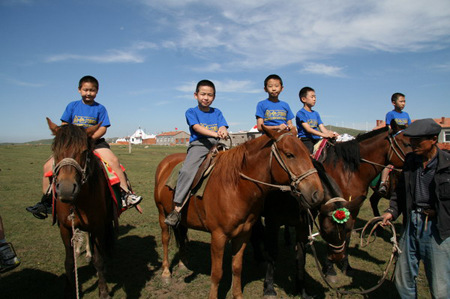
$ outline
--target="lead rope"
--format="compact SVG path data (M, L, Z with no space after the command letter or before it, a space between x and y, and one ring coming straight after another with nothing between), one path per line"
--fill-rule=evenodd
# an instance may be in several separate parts
M75 243L79 241L78 240L79 230L74 228L74 219L75 217L73 209L71 207L71 213L68 217L68 221L69 219L71 221L72 233L71 243L73 251L74 259L74 268L75 278L76 298L79 299L79 294L78 273L77 270L77 259L75 249Z
M393 235L391 239L390 239L393 244L392 252L387 265L384 272L382 276L376 285L368 289L363 290L359 291L343 291L336 288L331 285L327 280L321 269L319 260L318 259L314 244L315 236L320 235L320 229L318 233L312 234L312 227L317 224L315 223L314 218L310 210L308 209L309 220L313 223L308 224L309 230L309 234L308 238L310 247L311 247L316 265L319 271L320 276L330 289L334 290L338 298L342 298L343 295L366 294L371 292L380 287L386 278L390 268L395 262L398 254L402 253L397 242L397 236L395 228L393 224L389 222L390 227ZM369 244L370 238L377 227L381 225L382 217L375 217L368 221L362 230L360 237L361 239L360 243L361 247L365 247ZM366 244L363 243L364 233L368 226L375 222L377 222L373 227L370 232L367 239Z

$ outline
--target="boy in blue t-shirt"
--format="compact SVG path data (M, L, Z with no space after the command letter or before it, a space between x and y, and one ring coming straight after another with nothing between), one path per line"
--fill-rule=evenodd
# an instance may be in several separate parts
M387 126L390 126L392 120L394 120L398 125L402 127L406 127L410 125L411 121L410 117L408 113L403 111L406 104L405 95L401 93L397 92L392 95L391 100L392 105L394 106L394 110L390 111L386 114L385 122ZM379 186L378 193L383 196L387 196L387 191L388 187L387 184L392 166L388 164L388 167L384 168L381 173L381 181Z
M79 80L78 90L81 96L81 100L71 102L67 106L61 118L62 125L71 124L84 127L85 128L102 123L101 127L95 132L91 138L95 141L94 151L98 153L110 166L117 175L120 181L120 186L123 191L122 198L122 205L128 207L137 205L143 198L134 194L129 190L126 178L123 172L118 159L111 150L108 144L103 137L110 125L108 114L106 108L101 104L95 101L99 86L98 80L91 76L85 76ZM43 190L44 194L40 202L25 209L40 219L46 218L48 213L51 213L52 201L51 195L48 191L50 183L48 178L44 175L52 170L54 161L52 156L44 165Z
M194 96L198 103L196 107L188 109L185 114L187 123L191 134L189 146L187 150L187 155L180 171L175 190L174 198L175 208L166 218L164 222L168 225L177 226L180 220L180 213L196 174L201 164L212 147L217 144L219 139L228 139L228 125L220 110L216 108L210 107L214 100L216 91L213 82L206 80L201 80L197 85Z
M316 105L316 97L315 90L310 87L303 87L299 92L299 96L300 100L303 104L303 108L298 111L296 115L296 125L297 123L298 136L308 149L313 154L314 146L321 138L335 138L339 135L337 133L327 130L322 121L318 112L311 109Z
M267 77L264 82L264 89L268 94L268 98L262 101L258 102L255 115L257 120L257 128L259 132L262 132L262 123L270 129L283 130L289 130L294 129L292 122L294 116L290 108L288 103L279 100L279 95L283 89L283 84L282 79L278 75L272 74Z

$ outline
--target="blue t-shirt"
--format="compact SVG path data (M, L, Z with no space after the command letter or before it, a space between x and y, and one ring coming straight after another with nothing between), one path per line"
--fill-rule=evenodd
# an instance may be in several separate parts
M276 126L282 124L287 124L287 120L288 121L294 118L294 116L290 108L289 104L283 101L273 102L268 99L258 102L256 110L256 118L262 118L265 125L272 126Z
M91 105L84 104L82 100L77 100L79 101L74 101L68 104L61 118L61 121L79 126L81 126L85 128L96 125L101 122L103 127L109 127L110 123L107 111L105 107L99 103L95 102Z
M307 137L305 138L316 139L320 139L321 137L317 135L316 135L306 132L302 125L302 123L308 123L311 128L320 132L319 125L323 123L318 112L313 110L310 112L303 108L297 112L296 118L296 122L298 134L298 138Z
M411 124L411 120L408 113L403 111L399 112L392 110L386 114L386 125L390 125L392 119L393 121L393 118L398 125L406 126Z
M188 109L185 114L187 123L189 125L190 135L191 133L190 139L190 143L201 138L206 138L209 136L205 136L198 133L192 128L194 125L198 124L207 129L214 132L218 132L219 128L223 126L228 127L228 125L220 110L219 109L210 107L208 112L201 111L196 105L196 107Z

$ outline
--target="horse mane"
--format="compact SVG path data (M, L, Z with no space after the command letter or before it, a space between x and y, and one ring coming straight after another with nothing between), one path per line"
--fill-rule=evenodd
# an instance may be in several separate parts
M56 133L52 145L52 150L55 158L58 159L69 156L69 157L73 156L78 155L85 151L87 146L87 150L92 151L92 142L89 142L87 134L83 128L72 124L61 125Z
M269 143L266 138L257 138L239 145L229 150L220 153L216 160L216 164L215 168L219 170L221 174L221 178L224 184L230 184L235 185L239 182L240 178L240 173L243 168L247 162L247 158L250 154L249 150L257 147L261 148L265 145L256 145L259 143Z
M352 140L344 142L338 142L334 144L331 148L333 150L329 151L334 154L328 156L326 160L327 162L332 161L335 167L338 161L342 161L345 169L346 169L352 172L356 171L359 167L361 162L360 150L359 143L363 141L383 133L389 130L389 127L385 126L385 127L362 134L358 134L356 138Z

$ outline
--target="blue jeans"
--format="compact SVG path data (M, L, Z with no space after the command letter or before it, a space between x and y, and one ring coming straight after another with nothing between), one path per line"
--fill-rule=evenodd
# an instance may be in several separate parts
M445 299L450 298L450 237L443 241L440 238L436 226L435 219L428 219L428 223L426 223L426 216L415 211L412 211L405 231L400 241L399 246L402 252L399 256L395 272L395 284L401 298L417 298L417 291L416 280L418 273L420 259L423 261L427 279L430 287L432 298L440 298Z

